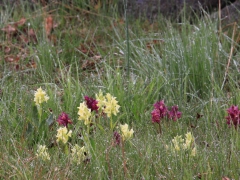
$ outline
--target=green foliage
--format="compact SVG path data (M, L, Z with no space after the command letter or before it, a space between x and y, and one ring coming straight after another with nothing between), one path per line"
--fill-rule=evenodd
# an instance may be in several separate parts
M216 22L208 19L202 19L194 24L187 22L177 24L161 19L150 27L149 22L135 21L129 21L129 36L126 38L126 25L109 12L100 13L96 12L88 14L80 8L86 9L90 12L94 11L90 1L73 1L76 7L62 3L51 5L51 12L57 27L50 33L56 37L55 41L47 38L44 25L45 13L39 4L30 7L24 3L18 8L7 7L1 11L0 29L24 17L36 33L37 42L22 44L20 40L14 37L23 33L24 26L13 36L8 37L6 31L0 35L0 49L18 47L8 55L6 51L0 52L0 115L0 179L109 179L191 179L195 178L210 179L219 179L225 176L235 180L240 176L239 163L240 147L239 130L226 124L227 109L233 104L239 105L240 96L239 87L239 50L237 44L230 64L226 82L223 82L232 41L227 35L218 33ZM105 93L109 93L115 97L121 107L117 116L113 116L111 120L118 125L127 123L134 131L133 138L125 142L123 146L113 145L114 140L112 131L109 127L109 118L99 115L100 124L87 127L78 119L78 108L80 103L84 101L84 95L94 98L100 89ZM183 116L176 122L165 119L161 122L162 134L158 134L157 125L151 123L151 112L153 108L153 104L161 99L170 107L177 104ZM190 157L187 153L183 152L176 154L169 149L173 138L179 135L184 136L187 132L191 132L195 138L197 150L196 156ZM59 126L56 120L61 113L66 111L73 123L67 126L74 132L66 145L59 145L56 141L57 130ZM71 149L74 144L85 146L89 151L84 161L78 165L71 161ZM34 91L41 86L47 93L50 99L43 105L41 117L34 101ZM38 144L45 144L51 157L51 161L41 161L36 155ZM28 58L24 58L17 62L9 62L4 58L21 52L21 50L26 50ZM27 67L29 62L36 62L36 68ZM102 11L110 5L102 3ZM127 70L128 58L131 66ZM114 131L121 132L115 126ZM126 159L126 167L122 166ZM16 70L16 63L20 68ZM115 6L111 10L115 12Z

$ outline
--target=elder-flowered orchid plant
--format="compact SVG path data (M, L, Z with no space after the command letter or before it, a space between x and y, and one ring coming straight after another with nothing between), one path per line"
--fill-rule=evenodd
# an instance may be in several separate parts
M238 126L240 126L240 111L238 107L238 106L233 105L228 109L227 110L228 116L226 117L227 121L227 124L230 125L234 125L237 130Z
M185 134L185 138L182 138L182 136L176 136L172 139L171 150L171 151L176 153L183 152L188 155L192 156L196 156L197 150L194 138L191 132L189 132ZM168 149L168 146L167 147Z
M50 156L48 152L48 148L44 145L38 145L36 154L37 158L38 158L44 161L49 161L50 160Z
M69 137L71 137L72 131L70 130L68 131L66 127L60 127L57 131L57 136L56 134L57 140L57 142L63 142L61 143L66 144L68 141Z
M89 153L86 147L84 146L81 147L77 144L75 144L71 149L71 157L72 161L78 165L84 162L88 157Z
M77 119L82 120L83 120L85 125L89 125L91 122L91 109L88 108L85 102L79 104L81 105L77 108L79 109L78 112L79 118Z
M160 122L165 118L172 119L170 120L177 121L180 117L181 119L182 114L179 110L178 112L178 106L176 105L172 106L170 110L169 109L166 105L165 106L164 100L162 100L157 102L153 105L154 107L154 108L151 113L152 119L152 123L157 123L159 126L159 132L161 135L161 127Z
M84 98L85 102L81 103L80 104L78 113L79 117L79 120L83 120L85 125L89 126L92 123L94 123L94 117L95 119L94 113L99 115L97 116L99 117L102 115L106 115L109 119L110 117L110 127L113 131L114 126L113 122L112 117L114 114L116 116L119 111L120 105L119 107L118 102L115 97L108 93L105 95L103 94L101 90L100 90L98 94L96 94L96 99L90 98L92 97L86 96Z
M181 118L182 113L179 111L178 110L178 106L176 105L172 106L172 107L169 111L169 108L164 104L164 100L162 100L157 102L153 105L154 107L154 108L152 112L151 111L152 118L152 122L155 123L160 123L162 119L166 117L174 121L179 120L177 119Z
M47 102L49 99L49 98L45 91L44 91L41 87L36 90L38 91L35 91L34 97L34 101L37 106L40 106L43 102Z
M42 105L43 103L48 101L49 100L49 96L47 95L46 91L44 91L41 87L36 90L38 91L35 91L34 95L34 99L35 105L37 106L38 114L41 122L42 114Z
M68 124L72 124L72 122L69 117L67 113L63 112L62 112L57 119L57 121L59 124L60 125L64 125L62 126L68 127Z
M124 125L120 125L121 132L122 136L122 140L124 141L128 140L132 138L134 132L133 129L129 130L128 124L125 123Z

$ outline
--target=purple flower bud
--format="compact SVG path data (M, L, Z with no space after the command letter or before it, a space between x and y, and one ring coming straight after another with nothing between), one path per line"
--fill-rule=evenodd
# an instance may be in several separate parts
M62 112L58 118L57 121L59 124L60 125L62 125L66 127L69 125L67 124L72 124L72 122L69 117L65 112Z
M121 140L121 136L116 130L114 133L114 141L115 139L114 143L117 145L120 145Z
M171 107L173 108L168 112L168 117L174 121L175 121L180 118L181 118L182 113L179 111L178 112L178 107L179 106L175 105Z
M238 106L236 106L232 105L229 109L227 109L228 116L226 117L227 121L227 124L231 125L232 123L235 127L236 128L239 124L240 126L240 109L239 111Z
M152 118L152 123L160 123L160 113L159 109L155 109L151 112Z
M160 118L163 118L167 115L168 111L168 110L164 103L164 100L162 100L160 101L155 103L154 105L155 109L158 109L159 110L159 114Z
M94 99L87 96L84 97L84 98L86 102L87 107L90 109L92 110L90 111L92 111L96 110L94 111L98 112L98 105L97 107L98 102Z

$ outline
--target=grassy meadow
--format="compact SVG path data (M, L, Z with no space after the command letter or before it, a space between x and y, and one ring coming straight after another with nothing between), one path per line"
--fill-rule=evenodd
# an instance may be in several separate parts
M212 20L209 15L190 23L186 20L181 23L172 22L160 17L154 24L144 19L136 20L118 15L115 6L96 5L88 8L86 1L75 1L76 4L53 3L44 6L39 4L29 5L24 1L12 6L0 6L0 138L0 179L169 179L240 179L240 147L239 126L240 112L238 108L240 100L239 80L240 56L237 26L220 26L218 19Z

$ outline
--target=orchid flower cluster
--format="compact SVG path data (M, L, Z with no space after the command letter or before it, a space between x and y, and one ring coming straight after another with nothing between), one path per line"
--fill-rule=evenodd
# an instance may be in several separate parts
M48 152L48 148L44 145L38 145L37 152L36 151L36 156L40 159L44 161L49 161L50 160L50 156Z
M192 132L189 132L185 134L185 139L182 138L182 136L177 136L173 138L175 139L172 139L171 150L176 153L181 151L185 151L190 153L190 156L196 156L196 146L194 142L194 138L192 134L190 133Z
M227 110L228 116L226 117L227 121L227 124L230 125L234 125L236 129L239 125L240 127L240 111L238 107L239 106L235 106L233 105L228 109Z
M114 97L108 93L105 96L100 89L99 94L96 94L96 99L86 96L84 98L85 101L81 103L78 109L79 120L84 121L84 124L89 126L94 121L94 115L106 115L111 121L111 128L113 128L112 123L112 115L116 116L119 111L120 106L118 104L116 97ZM63 126L57 129L56 138L56 142L60 148L64 148L66 154L68 154L68 145L72 146L71 151L71 157L72 161L78 165L87 159L88 152L88 148L85 146L80 147L77 143L73 147L69 142L68 144L69 140L72 136L72 130L70 130L68 126L73 123L68 114L63 112L58 116L57 121L59 126ZM47 94L41 87L34 93L34 101L37 107L41 109L41 104L50 100ZM132 137L133 133L133 129L129 130L127 124L121 126L121 135L117 134L118 139L119 143L121 137L124 142L128 140ZM38 145L36 153L37 157L45 161L50 160L50 156L48 152L48 148L44 145Z
M63 112L62 112L57 119L59 126L64 126L57 129L56 142L60 145L61 145L67 149L67 143L72 134L72 130L68 130L68 125L71 124L72 124L72 122L67 113ZM71 151L71 155L72 161L76 163L78 165L82 162L87 158L88 151L86 147L85 146L81 147L80 147L76 144L72 147ZM40 108L41 108L41 104L44 102L46 102L50 99L49 98L46 92L40 87L41 88L38 88L34 95L34 101L37 107ZM44 161L48 161L51 159L49 154L46 145L38 145L36 153L37 158L38 158Z
M42 104L43 102L47 102L49 99L49 97L44 90L40 87L40 88L37 89L37 91L35 91L34 96L34 100L35 104L37 107L38 113L41 120L42 114Z
M132 137L134 132L133 129L129 130L128 124L125 123L124 125L120 125L121 132L122 136L122 140L125 141L130 140Z
M116 116L119 112L119 107L118 102L115 97L108 93L107 92L105 96L101 90L95 95L95 99L87 96L84 97L84 102L80 103L77 114L78 114L78 120L83 121L85 125L90 126L94 121L96 117L108 117L110 120L110 126L112 131L114 128L112 121L112 115ZM78 165L88 159L89 153L87 146L80 147L78 144L72 145L69 142L69 140L72 136L72 130L70 130L68 126L73 123L68 114L63 112L58 116L57 121L60 127L57 129L56 136L56 143L61 147L65 147L65 149L70 149L68 146L71 146L71 160ZM160 100L154 104L154 108L151 113L152 119L152 123L157 123L159 126L159 131L161 134L161 127L160 122L165 118L170 119L176 121L182 116L182 112L179 111L177 105L175 105L170 108L165 105L164 100ZM197 151L194 138L192 134L188 131L183 139L182 136L177 136L172 139L170 148L172 152L178 153L179 152L184 152L191 156L196 156ZM133 136L134 131L126 124L120 124L120 133L115 131L113 135L115 145L120 145L121 143L123 149L124 142L129 141ZM240 109L236 106L232 105L227 111L228 115L226 118L228 125L234 125L236 129L240 124ZM35 91L34 98L35 105L37 106L40 117L41 121L42 109L42 104L48 101L49 97L45 91L40 87ZM44 145L38 145L36 152L36 157L44 161L49 161L51 158L48 152L48 148ZM126 167L124 149L122 150L123 154L125 167Z
M126 141L130 140L133 136L134 131L132 130L134 129L129 129L128 124L125 123L124 125L120 124L120 131L122 132L118 133L116 130L113 135L114 137L114 144L116 145L120 145L120 143Z
M85 146L81 147L77 145L79 144L76 144L72 147L71 152L72 152L71 155L72 161L76 163L78 165L85 161L86 159L86 155L87 157L88 152L87 148Z
M58 143L61 142L64 144L66 144L71 136L72 135L72 131L67 129L68 125L68 124L72 124L72 122L69 117L65 112L62 112L59 116L57 120L58 124L63 126L65 127L61 127L56 131L58 132L56 138L57 136L57 141ZM77 144L75 144L71 149L71 157L72 161L78 165L85 161L87 158L88 153L89 155L87 148L84 146L81 147Z
M58 144L59 142L63 142L61 143L66 144L67 143L69 138L71 137L72 133L72 131L71 130L67 131L69 130L65 127L62 128L61 126L57 131L57 135L56 136Z
M164 104L164 100L162 100L157 102L152 106L154 106L154 110L151 112L152 118L152 123L157 123L159 124L163 118L167 117L168 118L173 120L174 121L175 121L180 118L181 118L182 113L179 110L178 112L178 107L177 105L171 106L173 107L169 110L167 106Z
M47 102L49 99L49 97L44 90L43 91L41 87L36 90L38 91L35 91L34 97L34 101L37 106L40 106L43 102Z
M60 126L65 126L63 127L59 127L57 131L56 140L57 143L62 146L67 148L67 143L72 134L72 130L68 130L68 124L72 124L72 122L68 115L64 112L62 112L57 119L57 121ZM89 154L87 149L85 146L81 147L76 144L71 148L71 157L72 161L78 165L85 161L87 159L87 155ZM36 156L42 159L43 161L50 160L50 157L48 151L47 153L48 149L45 145L39 145L36 154Z
M93 121L93 114L92 112L98 113L99 111L107 115L108 118L111 118L113 114L114 115L116 116L119 111L120 106L118 104L118 100L117 102L116 97L114 97L108 93L105 95L104 96L102 92L100 89L99 94L94 95L96 96L96 99L86 96L84 97L85 101L85 102L80 103L80 105L78 108L78 112L79 118L77 119L84 121L84 124L87 125L91 124Z

